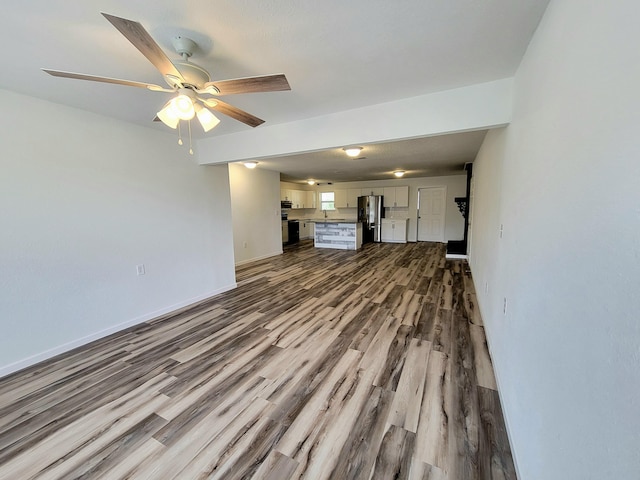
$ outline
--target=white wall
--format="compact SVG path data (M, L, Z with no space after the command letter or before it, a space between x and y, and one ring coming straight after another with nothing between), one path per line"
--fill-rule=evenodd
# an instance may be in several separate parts
M511 119L512 79L510 78L370 106L282 124L264 125L259 128L200 140L197 147L205 154L199 159L203 163L219 163L279 156L295 153L310 152L350 145L379 143L395 140L483 129L506 125Z
M0 118L1 167L0 212L2 231L0 238L0 376L92 339L229 288L235 284L228 175L227 166L200 167L171 136L63 106L0 90L3 114ZM145 264L146 275L136 276L137 264Z
M475 202L471 258L473 271L516 459L522 480L638 479L640 475L640 416L637 411L640 393L640 166L640 108L640 30L636 24L640 8L637 1L586 2L577 0L551 2L516 75L513 120L509 128L489 133L475 163ZM504 223L504 238L499 239L499 226ZM508 300L506 316L502 313L504 297ZM485 281L490 285L488 294L484 293Z
M278 172L261 169L260 167L250 170L240 164L229 164L229 169L235 260L236 265L282 253L282 239L280 201L280 176Z
M395 179L358 182L342 182L308 188L304 185L289 184L282 182L283 186L293 185L300 190L308 190L312 189L317 192L328 191L333 191L337 189L360 188L368 188L376 186L409 186L409 208L386 208L385 214L386 218L409 218L407 240L413 242L417 241L417 211L418 189L437 186L446 186L445 241L452 240L462 240L464 236L464 218L459 211L454 199L456 197L464 197L466 193L466 171L458 175ZM318 199L318 210L292 210L288 218L320 218L324 216ZM342 208L328 213L328 218L357 218L357 208Z

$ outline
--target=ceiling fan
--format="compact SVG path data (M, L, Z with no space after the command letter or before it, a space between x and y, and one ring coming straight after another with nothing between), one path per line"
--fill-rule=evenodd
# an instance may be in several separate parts
M256 127L264 123L262 119L220 100L217 96L236 94L291 90L289 84L284 74L280 74L216 81L212 81L208 72L204 68L188 61L197 45L193 40L183 37L177 37L172 40L177 52L182 57L182 61L172 62L140 23L108 14L101 14L129 40L162 74L169 88L147 83L83 74L46 69L41 70L53 76L145 88L154 91L173 93L178 94L165 104L154 120L159 120L173 129L178 127L180 120L189 120L196 116L204 131L208 132L220 122L209 109L216 111L235 119L252 127Z

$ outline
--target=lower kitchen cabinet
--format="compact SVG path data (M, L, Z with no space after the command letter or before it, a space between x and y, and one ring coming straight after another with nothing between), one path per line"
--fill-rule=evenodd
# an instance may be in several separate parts
M408 219L382 219L381 224L381 242L400 243L407 243L407 229Z
M300 220L300 239L314 238L314 231L315 231L313 222L305 221Z

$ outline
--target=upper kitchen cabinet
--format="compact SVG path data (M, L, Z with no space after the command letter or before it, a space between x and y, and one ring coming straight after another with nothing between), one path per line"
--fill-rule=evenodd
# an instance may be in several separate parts
M335 208L357 208L358 204L358 197L362 195L361 189L338 189L334 191L335 197Z
M349 208L357 208L358 204L358 197L362 195L361 190L362 189L355 189L349 188L351 189L347 189L347 203L346 207Z
M300 209L304 208L304 204L306 197L306 192L302 191L294 190L292 190L292 208L295 209Z
M307 191L304 205L304 208L310 208L315 209L317 204L316 205L316 200L317 196L315 191Z
M365 188L361 188L361 196L376 195L384 195L384 188L382 187L369 187Z
M281 201L293 201L292 196L292 190L288 189L281 189Z
M289 190L281 189L281 200L286 200L291 201L292 205L291 206L292 209L316 209L316 193L313 191Z
M334 190L334 202L335 208L346 208L347 206L347 190L345 189L338 189Z
M384 199L383 201L385 207L409 207L409 186L400 186L398 187L384 187L383 192Z

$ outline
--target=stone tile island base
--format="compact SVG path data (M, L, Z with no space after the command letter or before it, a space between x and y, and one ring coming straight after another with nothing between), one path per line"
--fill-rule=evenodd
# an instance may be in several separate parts
M314 246L318 248L326 248L352 250L356 250L362 248L362 224L357 222L339 221L316 221L315 225Z

